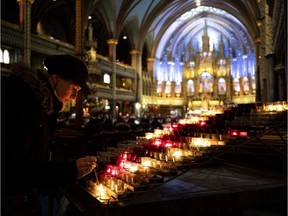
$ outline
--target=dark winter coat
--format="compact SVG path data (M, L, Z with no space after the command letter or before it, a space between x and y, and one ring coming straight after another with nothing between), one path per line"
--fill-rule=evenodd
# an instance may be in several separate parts
M42 76L41 79L33 72L26 68L22 65L18 65L12 72L1 72L1 168L1 190L2 196L21 194L28 194L36 190L44 192L56 190L68 184L76 183L77 175L76 162L60 162L48 161L48 151L49 143L52 137L58 112L62 107L62 103L56 98L50 85L47 79Z

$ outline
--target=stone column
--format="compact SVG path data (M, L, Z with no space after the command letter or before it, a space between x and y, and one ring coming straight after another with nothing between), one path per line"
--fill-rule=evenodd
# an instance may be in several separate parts
M23 61L30 66L31 62L31 6L34 2L34 0L17 0L17 1L19 5L19 18L20 28L22 32L23 30L23 39L24 37L23 46Z
M151 88L148 90L150 91L148 95L152 95L156 94L156 90L157 86L156 79L154 75L154 70L155 58L148 58L146 59L147 63L147 69L148 75L149 73L152 79Z
M255 97L256 102L262 102L263 97L262 92L262 83L261 85L262 77L260 71L261 66L260 63L260 57L259 59L260 53L260 51L261 41L259 37L255 42L256 46L256 55L255 53L256 59L256 66L255 71L256 71L255 75L256 89L256 99Z
M226 79L226 101L232 101L233 95L232 97L233 92L232 87L233 89L232 82L232 77L227 76Z
M85 56L84 51L84 30L83 23L84 25L83 14L83 1L85 0L76 0L75 3L75 49L76 55L79 59L83 61ZM84 124L83 113L83 103L84 97L81 91L80 91L77 97L76 102L76 114L75 123L77 128L82 128L80 127Z
M265 57L267 60L268 79L268 87L267 91L268 95L268 101L271 102L275 102L277 100L276 97L276 79L275 75L276 75L273 69L275 60L274 62L275 55L273 54L268 54L270 55L266 55Z
M137 56L139 55L139 51L135 50L131 50L130 52L131 58L131 66L136 70L137 70L138 64L138 60Z
M116 62L116 46L118 42L116 39L109 39L108 38L107 43L109 47L109 58L113 63L114 58L115 60L115 64Z
M226 93L225 100L228 101L232 101L231 88L231 75L230 77L231 72L230 70L231 64L230 60L227 60L226 65L226 74L225 78L226 84Z
M199 100L200 97L199 90L200 83L199 78L200 80L199 75L197 75L196 78L193 79L194 83L195 90L194 88L195 92L194 90L194 98L197 100Z
M138 102L137 99L138 91L139 83L138 79L137 66L137 55L138 51L134 50L132 50L130 51L131 59L131 65L136 72L134 78L133 88L135 92L136 96L136 102Z
M136 50L132 50L130 51L131 57L131 64L134 69L135 69L137 76L137 85L136 92L137 90L136 97L136 102L142 103L142 65L141 52L140 52Z
M155 58L148 58L146 59L147 63L147 72L152 74L153 75L154 68Z
M112 70L112 117L115 118L116 118L116 46L118 42L116 39L110 39L106 41L109 46L109 57L112 62L113 67Z
M266 9L267 5L266 1L259 1L258 3L260 14L260 15L263 19L257 21L257 23L259 30L259 34L255 42L256 47L257 65L257 72L256 77L257 83L256 92L257 90L256 97L256 101L261 100L261 102L265 102L269 101L269 96L268 75L267 59L265 57L267 53L266 53L268 39L266 35L267 31L267 24L266 19L268 18L266 13Z
M219 78L218 77L214 79L213 82L213 99L218 99L218 86Z
M286 101L287 99L287 81L285 75L285 69L284 65L281 64L280 66L279 64L274 67L274 73L276 73L278 84L278 100L281 101Z
M268 101L270 102L274 102L277 100L276 97L276 74L275 74L273 69L275 65L275 57L273 45L273 36L272 34L273 30L273 26L272 19L269 14L269 7L267 3L265 5L265 32L265 58L267 62L267 66L268 90Z
M142 89L143 89L142 84L142 52L138 52L137 57L137 67L136 71L138 75L137 79L138 83L138 96L137 100L142 106L142 94L143 96Z

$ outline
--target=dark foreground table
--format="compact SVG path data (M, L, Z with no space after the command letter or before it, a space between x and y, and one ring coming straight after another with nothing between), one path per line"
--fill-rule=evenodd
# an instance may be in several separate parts
M258 170L231 165L217 165L192 169L183 173L180 175L169 179L157 186L153 187L146 191L135 192L132 197L122 200L112 205L103 205L79 185L73 185L68 187L64 190L64 194L68 202L79 211L79 215L112 216L117 215L130 216L155 215L159 216L206 215L243 215L241 210L248 207L257 205L261 206L276 205L280 204L282 208L287 202L287 183L286 176L277 175L272 173L261 172Z

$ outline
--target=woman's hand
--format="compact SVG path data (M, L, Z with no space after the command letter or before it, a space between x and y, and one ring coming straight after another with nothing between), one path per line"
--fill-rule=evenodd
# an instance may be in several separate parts
M92 172L94 168L95 168L97 164L96 165L97 160L96 157L92 156L88 156L86 157L77 159L76 161L77 171L77 177L80 178L85 176L91 172Z

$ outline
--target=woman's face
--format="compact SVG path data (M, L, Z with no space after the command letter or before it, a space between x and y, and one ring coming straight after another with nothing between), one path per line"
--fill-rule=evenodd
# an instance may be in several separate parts
M52 79L52 85L54 89L56 97L64 104L68 103L69 102L73 99L76 99L78 94L78 92L81 88L81 87L69 80L66 80L62 78L58 75L54 75L54 76Z

